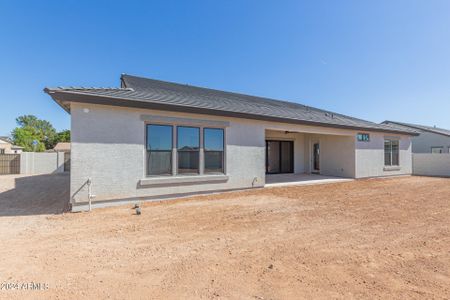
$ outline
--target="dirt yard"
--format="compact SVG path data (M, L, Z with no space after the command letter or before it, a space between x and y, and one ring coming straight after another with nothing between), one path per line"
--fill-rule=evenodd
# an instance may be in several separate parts
M60 186L67 185L68 176L54 175L25 179L13 189L15 182L0 176L0 225L2 232L0 275L0 298L110 299L214 299L218 298L251 299L353 298L450 299L450 179L411 177L357 181L323 185L264 189L145 204L142 215L136 216L130 206L101 209L88 213L60 213L64 205L54 200L66 195ZM6 284L25 283L42 283L41 289L32 290L5 289ZM26 210L27 200L31 208Z

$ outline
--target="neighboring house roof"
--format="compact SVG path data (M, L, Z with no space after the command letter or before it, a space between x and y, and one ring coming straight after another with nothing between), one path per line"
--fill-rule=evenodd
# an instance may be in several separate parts
M2 141L6 143L10 143L11 144L12 142L10 138L6 136L0 136L0 141Z
M11 149L22 149L25 148L20 146L14 145L12 144L12 140L8 137L4 136L0 136L0 143L5 144L9 144L11 145Z
M415 124L392 121L388 121L388 120L381 123L383 124L396 126L399 128L408 128L414 130L418 133L420 133L424 131L430 132L450 137L450 130L440 128L433 126L428 126Z
M362 130L369 130L416 135L415 131L406 129L402 130L388 125L383 125L295 103L259 97L192 86L133 76L122 74L121 79L121 88L83 88L71 87L45 88L44 91L50 95L61 106L70 113L70 102L89 103L153 109L195 113L255 119L279 122L302 124Z
M71 146L70 142L58 142L53 149L54 151L59 152L66 152L70 151L71 147Z

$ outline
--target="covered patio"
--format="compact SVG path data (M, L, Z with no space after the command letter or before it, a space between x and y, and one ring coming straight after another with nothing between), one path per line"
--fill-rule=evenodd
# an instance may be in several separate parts
M284 130L266 129L265 135L266 141L266 166L265 187L296 185L319 184L335 182L349 181L355 177L355 140L354 133L350 131L338 134L334 131L329 129L322 129L303 127L291 127Z

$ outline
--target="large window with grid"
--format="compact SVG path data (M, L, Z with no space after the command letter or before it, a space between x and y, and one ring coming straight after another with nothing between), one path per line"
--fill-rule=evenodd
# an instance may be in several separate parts
M389 139L385 139L384 146L384 152L385 166L399 166L399 140Z
M184 126L185 125L146 124L146 176L153 176L182 175L197 175L202 174L216 175L225 174L225 129L223 128Z

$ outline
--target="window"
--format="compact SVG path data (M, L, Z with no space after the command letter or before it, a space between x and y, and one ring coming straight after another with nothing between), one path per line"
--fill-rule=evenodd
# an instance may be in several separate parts
M443 147L431 147L431 153L435 154L439 154L444 153L444 151Z
M222 128L209 128L172 125L164 125L148 124L146 127L146 176L186 175L209 174L225 174L225 145L224 134L225 130ZM200 158L200 153L201 145L204 149Z
M204 173L224 173L224 130L222 129L204 128Z
M358 133L357 136L357 140L360 142L369 142L370 140L370 135L365 133Z
M5 154L5 149L0 149L0 154Z
M185 127L181 126L177 128L177 140L178 174L199 174L199 155L200 133L200 129L195 127Z
M172 137L173 127L166 125L147 125L147 175L172 175Z
M385 166L399 166L399 141L397 140L390 140L386 139L384 143L385 162Z

